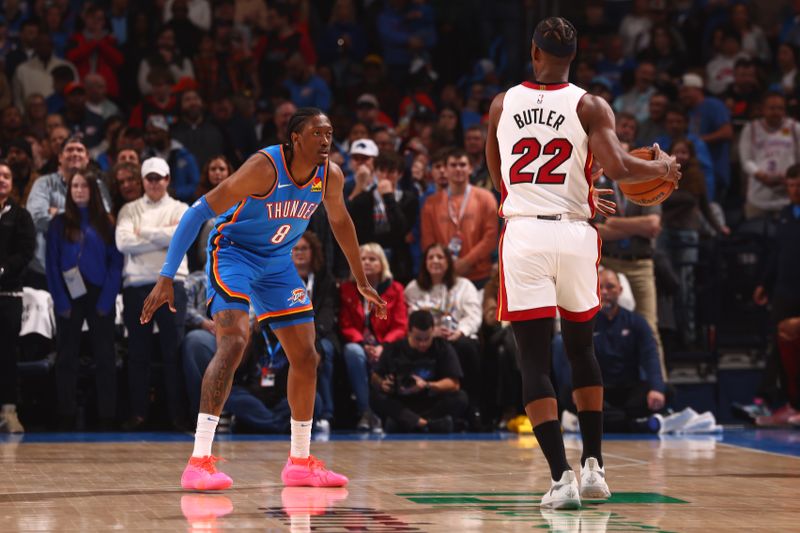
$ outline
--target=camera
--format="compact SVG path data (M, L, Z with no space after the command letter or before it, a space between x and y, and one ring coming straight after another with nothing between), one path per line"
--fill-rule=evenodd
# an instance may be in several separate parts
M407 395L412 393L416 386L416 381L412 374L396 374L394 383L395 387L395 394L400 395Z

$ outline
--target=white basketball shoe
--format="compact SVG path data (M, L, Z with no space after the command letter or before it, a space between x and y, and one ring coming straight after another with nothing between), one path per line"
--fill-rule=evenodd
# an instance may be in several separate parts
M560 480L551 482L551 487L543 496L540 504L542 508L553 509L579 509L581 505L580 498L580 492L576 476L573 470L564 471Z
M581 469L580 497L587 499L605 499L610 498L611 494L605 479L605 473L604 468L599 466L597 459L593 457L588 457Z

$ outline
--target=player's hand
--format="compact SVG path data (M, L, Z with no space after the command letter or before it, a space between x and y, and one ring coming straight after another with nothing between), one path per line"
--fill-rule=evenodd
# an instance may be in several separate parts
M665 398L664 394L660 392L655 390L648 391L647 400L648 408L654 412L659 411L664 408L665 404Z
M616 204L614 201L603 199L602 196L613 196L616 192L612 189L593 189L593 202L598 212L605 216L610 216L616 213ZM599 170L602 174L602 169Z
M359 284L357 287L360 293L370 304L370 310L380 319L386 319L387 314L386 312L387 304L379 295L372 286L368 284L364 285Z
M760 285L755 288L753 295L753 300L756 305L763 306L767 304L769 300L765 288Z
M174 299L173 280L160 275L158 280L144 302L140 318L140 323L145 324L149 322L154 314L161 305L167 303L171 312L175 313L176 309L174 305Z
M665 180L674 183L675 190L679 188L679 182L682 176L681 170L681 166L677 161L675 156L672 156L662 151L658 143L653 143L654 155L654 160L666 161L669 166L669 170L666 175L661 178Z

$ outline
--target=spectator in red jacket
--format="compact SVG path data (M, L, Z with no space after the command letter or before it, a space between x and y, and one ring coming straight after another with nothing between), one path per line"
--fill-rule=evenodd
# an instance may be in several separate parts
M119 94L119 87L116 72L122 65L124 61L124 57L117 47L116 39L105 30L106 18L103 9L97 5L89 5L84 12L83 18L85 26L83 31L72 35L70 41L70 48L66 54L67 59L75 65L79 74L82 78L91 72L95 72L103 77L106 82L108 95L116 98Z
M385 345L402 339L406 336L408 320L403 286L393 280L388 261L381 246L375 243L367 243L360 247L361 259L365 274L370 283L387 303L387 320L378 320L358 292L355 281L348 281L340 286L341 307L339 313L339 323L342 337L345 342L344 355L347 371L356 400L359 416L357 429L363 431L382 432L381 420L369 409L369 370L379 360Z

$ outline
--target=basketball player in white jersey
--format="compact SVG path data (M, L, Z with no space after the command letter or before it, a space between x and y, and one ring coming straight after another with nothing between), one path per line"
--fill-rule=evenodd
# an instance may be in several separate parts
M602 499L610 497L601 454L603 393L601 373L593 349L593 320L599 308L597 265L600 259L600 238L590 222L595 212L591 174L595 159L608 177L620 182L635 183L663 176L677 185L681 171L675 159L656 149L656 160L646 161L631 157L620 145L616 137L613 112L605 101L567 82L570 66L576 52L576 30L570 22L560 17L550 17L536 26L531 50L535 82L524 82L497 96L491 105L486 157L493 184L502 194L500 215L507 220L499 244L500 282L498 313L501 320L511 321L519 352L525 408L551 471L552 485L542 498L542 507L557 509L579 508L581 499ZM580 484L567 462L559 423L555 392L550 380L552 324L558 310L565 347L572 368L574 391L583 443Z

